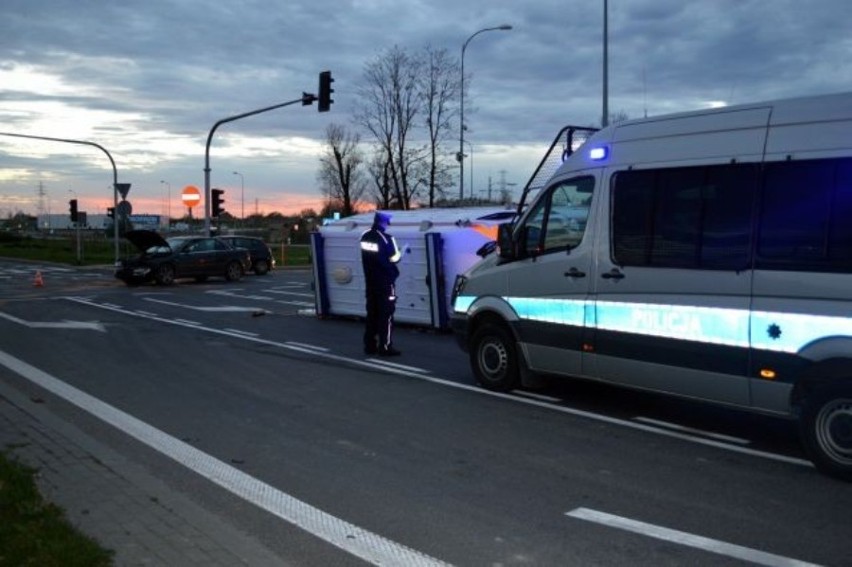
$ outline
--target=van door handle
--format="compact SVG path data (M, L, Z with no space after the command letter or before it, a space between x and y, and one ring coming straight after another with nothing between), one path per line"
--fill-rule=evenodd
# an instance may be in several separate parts
M614 268L609 272L603 273L602 276L605 279L622 279L626 276L616 268Z
M563 274L564 276L574 278L581 278L586 276L586 273L577 269L576 267L572 267L571 269Z

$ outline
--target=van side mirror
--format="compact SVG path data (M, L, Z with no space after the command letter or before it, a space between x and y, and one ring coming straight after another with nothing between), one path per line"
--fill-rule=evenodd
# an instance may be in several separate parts
M512 223L503 223L498 226L497 245L499 249L499 258L506 260L511 260L515 258L515 246L513 240Z

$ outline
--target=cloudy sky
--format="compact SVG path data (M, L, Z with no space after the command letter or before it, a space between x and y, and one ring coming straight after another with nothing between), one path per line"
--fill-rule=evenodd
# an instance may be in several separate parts
M215 134L210 150L211 186L226 189L226 208L233 214L289 212L317 205L316 175L325 127L332 122L349 126L365 66L394 45L414 52L428 45L459 57L464 41L479 29L508 24L514 29L480 34L466 47L465 70L470 73L465 115L474 160L465 162L465 188L480 192L506 184L516 190L524 185L561 125L599 125L602 109L602 40L603 0L230 0L226 2L187 0L2 0L0 7L0 132L91 141L106 147L117 164L119 182L133 183L128 197L135 213L182 215L181 190L189 184L204 188L204 154L208 132L219 119L299 98L303 91L316 92L318 72L331 69L336 82L331 112L295 105L224 125ZM852 90L852 2L844 0L609 0L609 110L632 118L738 103ZM88 214L103 214L112 203L112 169L106 156L96 148L0 136L0 217L16 211L65 213L74 195Z

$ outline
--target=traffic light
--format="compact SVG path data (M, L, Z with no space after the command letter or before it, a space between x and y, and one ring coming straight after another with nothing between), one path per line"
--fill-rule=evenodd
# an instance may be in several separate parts
M335 91L331 87L331 85L334 81L330 71L322 71L319 75L318 112L324 112L330 110L330 105L334 102L330 95Z
M73 199L69 201L69 205L70 215L71 221L76 223L78 220L78 203L77 199Z
M215 188L211 190L212 196L212 208L211 217L218 217L223 214L225 210L222 205L225 202L222 196L224 194L224 190Z
M107 216L114 219L115 217L115 208L113 207L108 207L107 210Z

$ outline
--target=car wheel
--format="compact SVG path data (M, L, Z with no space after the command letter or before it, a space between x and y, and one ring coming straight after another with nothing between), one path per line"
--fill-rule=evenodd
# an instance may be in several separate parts
M818 470L833 477L852 482L852 385L839 386L835 385L817 389L804 401L800 418L800 424L803 444L808 455Z
M263 259L259 259L254 263L253 270L256 275L266 275L269 271L269 263Z
M169 264L162 264L157 268L155 278L157 283L161 285L172 285L175 280L175 269L173 265Z
M241 279L243 275L243 269L239 262L234 261L228 264L225 276L228 281L237 281Z
M489 390L505 392L517 387L519 380L519 362L514 338L505 326L492 323L485 323L474 332L471 342L470 359L473 372L479 384Z

